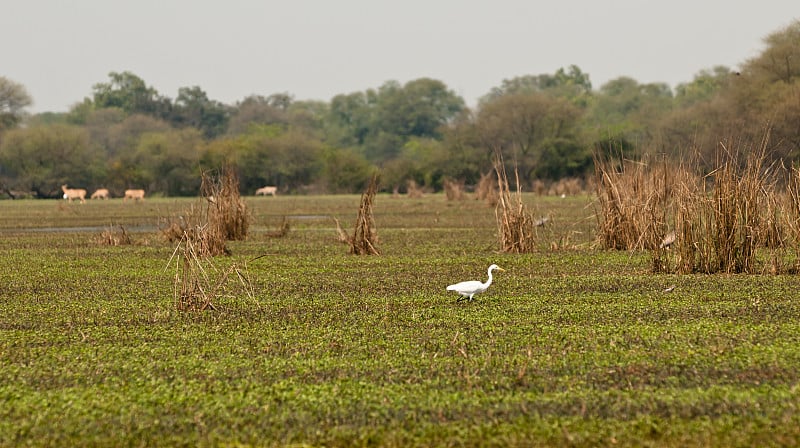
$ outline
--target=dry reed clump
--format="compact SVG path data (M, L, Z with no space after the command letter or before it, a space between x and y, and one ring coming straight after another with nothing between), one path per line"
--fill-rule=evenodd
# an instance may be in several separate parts
M543 181L540 179L534 179L531 184L532 191L538 196L542 196L546 194L548 190L547 188L547 184Z
M97 243L101 245L116 246L127 245L131 245L132 241L129 234L123 225L119 225L115 227L110 227L103 230L97 239Z
M660 169L651 169L646 162L636 162L628 160L614 161L595 154L595 181L598 209L596 216L598 220L598 237L603 248L621 250L658 249L667 231L666 227L665 204L671 194L671 186L670 171L666 163L660 164Z
M484 200L491 206L497 206L499 199L499 193L497 189L497 185L491 171L482 175L475 190L475 200Z
M175 259L175 271L173 295L176 309L180 311L197 311L214 310L218 308L213 302L228 292L228 284L232 274L236 275L240 285L248 297L256 303L254 289L248 277L245 262L245 269L240 269L235 263L220 274L212 262L210 257L205 256L199 251L194 240L185 234L176 247L168 263L167 269ZM212 279L212 274L219 275L216 279Z
M421 198L424 196L424 192L422 188L418 186L418 184L412 179L407 180L407 197L412 198Z
M246 239L251 218L244 201L240 198L238 177L230 166L222 168L220 177L213 177L207 173L202 173L201 194L205 199L203 204L197 206L193 205L178 216L167 220L160 226L161 232L168 241L173 242L188 239L197 254L202 257L230 254L226 246L227 240L241 240Z
M238 175L231 166L225 164L218 177L213 177L207 173L202 173L201 195L208 199L208 222L210 227L217 229L224 239L236 241L246 239L248 233L251 216L245 203L240 196Z
M569 178L562 178L552 184L548 190L548 195L563 196L575 196L584 192L584 188L583 181L579 178L571 177Z
M515 170L516 182L516 191L512 197L501 153L497 148L495 154L495 171L498 177L498 203L495 209L502 252L513 253L529 253L535 251L536 235L536 222L533 218L532 214L525 205L522 200L521 188L518 174Z
M268 238L281 238L287 236L290 230L289 220L284 216L282 221L280 225L277 230L265 233Z
M700 273L776 273L797 270L798 248L800 231L800 185L797 172L793 169L787 183L787 193L780 192L778 186L787 170L779 165L766 166L768 133L758 148L743 147L732 150L721 142L718 148L714 170L706 175L698 171L699 163L690 162L676 167L651 168L644 164L631 165L625 162L616 169L608 162L597 164L598 201L601 208L598 221L599 233L605 247L616 249L650 249L653 260L653 270L657 272ZM787 254L794 247L795 265L787 268Z
M786 194L782 198L781 204L782 214L782 222L786 237L785 240L787 244L783 247L792 247L794 254L794 264L786 269L787 271L796 273L800 272L800 169L792 165L788 173Z
M724 144L720 144L717 156L716 169L706 176L684 177L679 187L681 192L676 201L676 271L680 273L702 272L747 273L769 272L777 273L782 270L780 253L785 245L785 230L781 224L782 212L777 187L778 169L765 169L767 144L765 139L756 151L748 151L743 161L739 151L730 151ZM770 250L773 255L763 267L759 264L758 249ZM707 191L708 186L713 187L712 191Z
M188 239L191 243L196 254L201 257L211 257L224 254L231 255L226 246L226 239L220 227L210 225L208 218L208 210L203 210L202 206L192 205L179 215L163 220L159 227L162 234L167 241L173 243Z
M464 183L445 178L443 182L446 197L448 201L459 200L465 199L464 187Z
M373 210L373 204L378 185L378 178L377 174L373 174L365 192L362 195L357 220L355 226L354 234L351 236L346 235L335 218L340 241L344 239L350 246L349 253L359 255L380 255L377 245L378 241L377 230L374 219Z

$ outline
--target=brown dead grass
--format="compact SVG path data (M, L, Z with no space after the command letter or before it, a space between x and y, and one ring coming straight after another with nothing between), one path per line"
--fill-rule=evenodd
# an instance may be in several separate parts
M508 253L529 253L535 251L536 237L536 223L532 214L522 200L521 188L518 174L515 170L516 187L515 191L512 195L507 177L501 152L496 148L495 153L495 170L498 181L498 203L495 209L498 226L498 232L502 251Z
M373 209L373 204L378 186L378 175L374 174L371 178L366 190L362 195L357 220L355 226L354 234L347 238L350 248L348 253L359 255L380 255L380 251L377 247L378 240L377 229L374 218ZM343 235L342 230L339 235Z
M678 164L665 163L654 166L642 162L597 160L596 182L599 208L598 217L598 237L606 249L633 250L646 249L651 252L654 272L699 273L769 273L796 272L800 255L800 176L795 168L787 170L780 164L767 165L769 132L759 144L752 145L731 140L720 143L717 149L714 170L707 174L699 171L701 164L691 160Z

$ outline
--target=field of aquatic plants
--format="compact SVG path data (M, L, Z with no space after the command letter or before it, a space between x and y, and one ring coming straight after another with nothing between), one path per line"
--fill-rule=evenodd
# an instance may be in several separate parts
M540 229L541 250L529 255L498 254L494 209L474 200L448 202L438 194L416 199L377 196L374 207L382 256L352 256L337 239L333 216L349 231L358 210L359 196L246 198L254 216L248 240L227 243L233 255L214 258L205 270L213 280L237 265L248 283L229 278L214 300L216 311L180 312L174 305L174 244L165 242L158 230L160 223L199 201L151 198L140 204L92 201L84 205L45 201L0 201L0 446L280 446L284 445L367 446L793 446L800 443L800 278L794 275L651 275L648 254L596 250L593 244L595 222L590 198L526 198L539 215L550 215L549 225ZM488 291L469 303L444 290L451 282L484 278L491 262L505 268ZM118 231L122 225L132 243L112 247L101 234ZM290 232L279 239L269 236L287 218Z

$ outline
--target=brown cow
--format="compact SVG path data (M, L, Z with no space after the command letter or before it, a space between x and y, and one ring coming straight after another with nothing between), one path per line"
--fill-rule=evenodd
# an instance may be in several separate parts
M86 189L68 189L66 184L61 186L64 195L64 199L68 199L69 202L72 202L73 199L79 199L81 203L85 203Z

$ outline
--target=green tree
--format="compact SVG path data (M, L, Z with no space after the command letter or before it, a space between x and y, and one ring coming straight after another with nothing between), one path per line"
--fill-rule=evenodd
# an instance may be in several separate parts
M296 101L291 104L287 110L287 120L290 127L308 134L320 139L325 138L326 119L329 115L329 107L328 103L320 101Z
M137 147L129 162L137 168L134 172L139 176L119 180L125 183L124 188L140 186L152 192L157 192L170 196L192 196L198 194L200 186L200 152L199 148L202 142L202 136L199 130L191 128L144 134L139 140Z
M345 147L363 145L372 128L372 117L377 95L375 91L368 91L335 96L331 101L327 129L328 141L331 145Z
M421 137L440 138L440 127L451 121L464 107L463 99L447 88L445 84L440 81L427 78L421 78L409 82L402 86L394 82L388 82L382 86L378 93L376 108L376 127L380 130L392 134L405 137Z
M160 95L157 90L147 85L141 78L127 71L122 73L114 72L109 73L110 82L104 83L98 83L93 86L93 100L95 108L118 108L129 114L143 114L163 119L171 116L172 104L169 99Z
M107 135L102 135L99 128L97 133L93 133L93 138L99 139L96 141L102 144L109 158L114 158L118 156L129 155L134 152L139 143L139 139L145 134L159 132L165 132L171 129L170 125L166 122L149 116L136 114L124 118L121 122L110 124L105 129ZM110 112L109 120L114 120L119 117L113 117L114 113Z
M767 128L771 129L771 138L769 144L776 157L797 157L800 153L800 107L798 103L800 99L800 41L800 20L796 20L788 26L771 34L765 39L766 49L758 56L746 62L741 69L741 76L735 76L725 93L728 98L728 104L736 113L738 121L732 124L738 138L758 144L764 138Z
M87 188L97 184L104 175L102 155L89 144L89 136L85 129L69 125L57 124L8 131L0 145L0 176L5 184L16 189L36 192L39 197L53 197L60 196L60 186L64 183L76 188Z
M443 138L443 145L447 153L447 163L444 167L444 175L461 180L469 184L474 184L478 182L481 175L493 169L493 151L481 138L480 132L476 124L476 115L470 110L465 110L446 128Z
M330 193L353 193L361 191L365 188L371 173L376 169L361 154L354 150L350 149L340 149L326 148L324 151L324 162L321 174L326 191Z
M661 121L671 112L674 100L671 88L667 84L661 83L641 84L629 77L620 77L604 84L594 98L592 105L588 110L585 125L593 141L619 141L636 142L640 148L656 150L657 138L656 131Z
M675 90L675 99L677 107L688 107L703 102L708 101L729 83L732 73L728 67L719 65L709 70L703 70L696 74L691 82L679 84Z
M478 134L483 146L489 149L500 148L507 163L514 164L519 171L522 178L527 181L533 180L537 167L545 162L544 157L555 152L581 147L577 126L582 114L582 110L566 99L541 93L521 93L504 95L483 104L477 115L476 125ZM565 159L584 157L582 153L559 155ZM539 171L538 173L553 178L559 173L546 173ZM556 147L548 147L554 142L559 142Z
M779 81L788 84L795 82L800 76L800 20L795 20L792 24L780 30L770 34L764 41L767 47L760 55L748 61L742 69L742 73L755 78L762 82L771 83Z
M584 73L577 65L571 65L568 70L561 68L553 74L527 75L517 77L503 81L500 86L492 88L490 92L480 100L481 104L495 100L500 97L510 95L540 93L546 93L553 96L565 98L580 107L586 107L592 95L592 85L588 74Z
M323 166L323 146L320 141L301 132L292 130L284 131L279 126L253 126L248 133L237 137L235 161L239 170L240 182L246 192L265 185L276 185L283 188L294 189L311 184L318 180Z
M223 104L209 99L206 92L197 86L180 88L170 115L171 122L177 127L184 127L189 126L200 130L206 138L213 138L223 134L227 129L229 118L228 110Z
M396 81L387 81L379 89L334 97L331 103L329 126L325 129L330 133L328 141L332 146L347 147L359 147L366 158L372 162L380 164L397 156L405 142L414 137L442 138L442 127L448 124L465 108L463 99L450 90L440 81L428 78L419 78L402 85Z
M22 119L24 115L24 109L32 104L32 99L23 85L15 82L5 77L0 76L0 133L7 129L15 127Z
M403 146L397 157L385 163L382 176L384 183L394 189L398 189L404 186L408 180L414 180L418 185L428 187L437 190L441 188L444 174L449 155L444 145L438 140L430 138L422 138L416 137L408 140Z
M239 135L248 132L250 126L255 125L279 125L285 127L288 123L287 113L272 96L268 97L257 95L253 95L247 97L232 108L231 117L228 130L228 133L232 135Z

